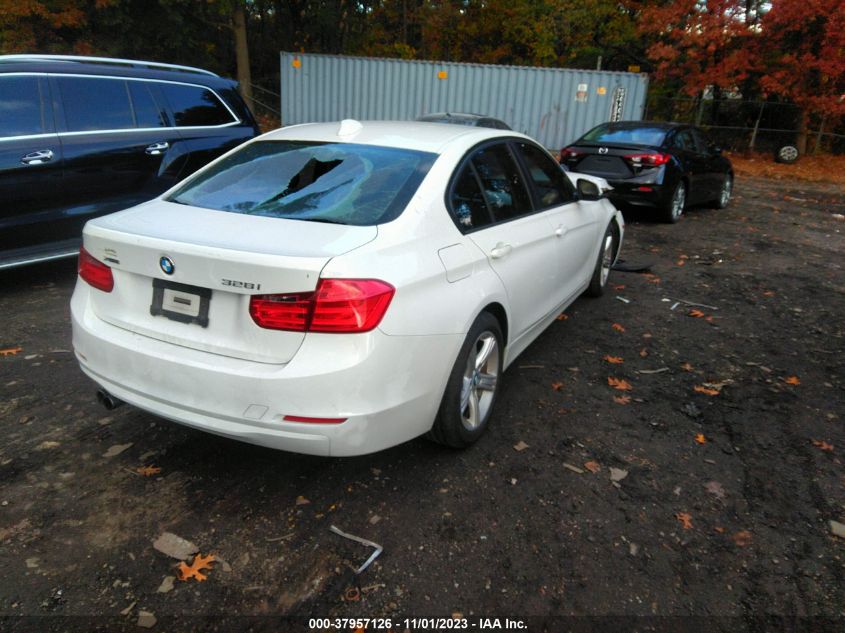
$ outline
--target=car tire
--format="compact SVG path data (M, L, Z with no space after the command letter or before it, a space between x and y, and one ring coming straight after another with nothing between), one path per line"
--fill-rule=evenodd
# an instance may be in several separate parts
M662 218L664 222L670 223L674 223L678 222L682 215L686 204L686 186L683 182L679 182L674 189L671 197L664 205L662 209Z
M795 163L800 158L800 153L797 147L791 144L787 144L777 148L775 155L775 161L780 163L789 164Z
M462 346L452 370L433 426L427 435L428 439L455 448L465 448L479 439L486 430L492 413L498 391L498 383L502 374L503 348L503 336L499 321L491 314L483 311L472 325Z
M592 297L599 297L603 295L614 259L616 250L616 243L617 239L615 230L612 222L608 226L602 240L594 270L591 279L590 284L585 292L586 295Z
M716 209L725 209L729 204L732 193L733 182L733 178L731 174L725 174L716 204Z

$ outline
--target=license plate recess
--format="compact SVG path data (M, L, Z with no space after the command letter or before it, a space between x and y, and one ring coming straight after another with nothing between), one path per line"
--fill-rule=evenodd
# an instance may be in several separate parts
M150 314L154 316L162 316L172 320L188 324L196 324L204 328L208 326L209 320L208 316L211 293L211 289L159 279L153 279L153 293Z

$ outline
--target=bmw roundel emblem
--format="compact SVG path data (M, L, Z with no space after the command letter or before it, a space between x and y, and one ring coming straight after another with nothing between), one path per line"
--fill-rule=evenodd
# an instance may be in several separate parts
M159 261L160 267L163 272L168 275L172 275L175 269L175 266L173 262L170 258L166 256L162 256Z

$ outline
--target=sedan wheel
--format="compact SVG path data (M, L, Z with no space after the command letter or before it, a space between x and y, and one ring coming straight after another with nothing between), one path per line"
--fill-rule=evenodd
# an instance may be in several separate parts
M676 223L680 218L684 211L686 200L686 186L682 183L678 183L669 202L665 207L663 217L664 221L671 223Z
M470 329L451 374L434 425L426 437L443 444L457 448L465 447L476 441L485 431L492 412L498 390L498 384L502 368L502 333L497 319L487 312L481 314Z
M598 297L602 295L608 280L611 268L613 264L616 247L616 238L612 222L606 230L590 284L585 293L587 296Z
M719 199L717 203L717 208L722 209L726 208L728 206L732 192L732 178L730 174L726 174L723 183L719 196Z

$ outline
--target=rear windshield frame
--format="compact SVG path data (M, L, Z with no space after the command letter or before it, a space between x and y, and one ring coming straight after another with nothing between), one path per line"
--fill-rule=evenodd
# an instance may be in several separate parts
M360 226L372 226L389 222L397 218L407 206L438 156L429 152L377 145L314 141L282 140L254 141L198 173L165 197L167 201L220 211L267 217ZM246 196L262 187L266 188L263 199L253 201L233 199L225 204L213 203L212 197L224 198L226 189ZM259 170L271 167L281 168L301 165L296 172L280 170L278 181L262 181ZM346 179L327 189L329 179L319 180L347 161L344 172L336 173L334 180ZM367 181L374 179L393 181L381 184L381 188L367 189ZM319 205L324 198L333 198L336 202L320 210ZM354 205L368 194L369 198L358 211ZM235 177L238 170L245 172L242 177ZM310 201L316 202L317 207L308 207ZM383 187L386 183L397 187ZM344 208L352 213L343 213Z

